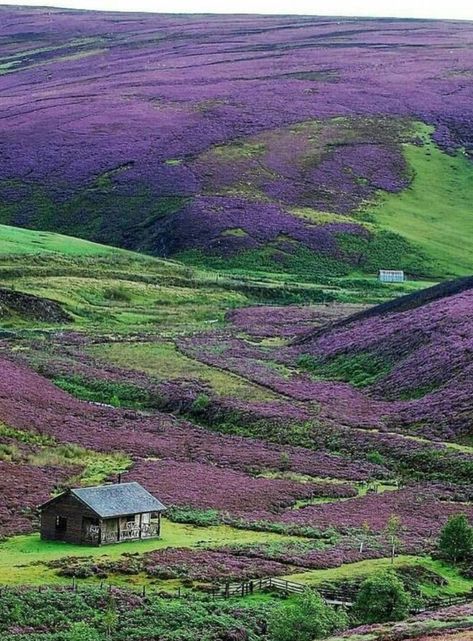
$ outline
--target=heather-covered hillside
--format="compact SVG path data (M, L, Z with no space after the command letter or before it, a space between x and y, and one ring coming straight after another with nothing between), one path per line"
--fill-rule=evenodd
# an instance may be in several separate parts
M389 426L409 425L412 430L421 432L430 429L434 432L471 438L473 414L471 401L473 373L473 279L469 278L443 284L371 309L339 323L332 328L304 335L297 340L298 363L314 375L334 380L344 381L362 389L373 399L393 401L395 408L389 412L385 409Z
M205 16L154 16L1 8L0 77L1 115L0 222L61 232L217 268L284 272L311 280L388 268L403 268L413 275L436 277L467 274L473 268L471 198L473 171L470 156L473 137L472 27L469 23L296 17Z

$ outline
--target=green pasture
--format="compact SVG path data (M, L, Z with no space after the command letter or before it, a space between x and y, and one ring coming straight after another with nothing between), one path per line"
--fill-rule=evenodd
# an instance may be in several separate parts
M217 547L227 545L275 544L300 541L299 537L231 528L225 525L203 527L187 524L174 523L165 519L163 523L162 539L129 542L103 547L88 547L56 541L42 541L38 534L14 536L0 543L0 585L38 585L70 583L71 578L58 576L52 568L48 568L45 563L71 556L80 557L91 557L98 561L117 560L124 554L140 554L169 547L181 548ZM443 579L444 585L421 583L419 587L425 596L430 597L463 594L473 589L473 580L462 577L456 568L426 556L398 555L394 560L383 558L346 564L339 567L320 570L309 570L287 575L282 578L315 588L322 584L356 580L361 580L372 573L392 568L398 569L414 567L423 568ZM126 575L114 573L108 575L106 582L118 585L142 585L149 584L169 590L177 588L181 584L179 580L155 580L143 574ZM80 582L94 583L101 579L92 577Z
M239 376L202 363L179 352L173 342L164 342L114 343L101 343L87 348L88 353L101 360L130 369L150 374L161 380L186 379L197 380L208 385L218 394L224 396L232 396L248 400L271 400L277 396L265 388L251 383Z
M161 538L145 541L124 542L119 544L101 547L93 547L71 544L58 541L42 541L38 534L24 535L12 537L0 543L0 584L28 584L69 583L70 579L57 576L52 569L47 568L43 563L69 556L91 556L98 559L102 557L115 560L125 553L142 553L165 548L191 547L268 543L279 543L304 540L299 537L265 532L232 528L225 525L202 527L187 524L175 523L165 519L163 522ZM134 580L143 581L143 577L127 577L111 577L112 582L130 583Z
M26 255L47 253L62 254L68 256L103 256L118 255L123 256L132 255L132 252L73 237L51 232L36 231L0 224L0 256L7 255Z
M207 260L190 265L152 257L64 235L0 225L0 286L56 301L74 317L73 328L126 333L133 331L155 332L194 331L221 325L228 309L262 303L282 304L338 301L375 303L427 286L426 282L410 282L386 287L374 277L358 274L338 278L334 277L324 285L315 279L298 282L291 273L278 273L274 271L258 271L258 266L251 261L246 265L244 255L233 265L221 261L209 266ZM38 326L47 328L48 322L39 323L14 314L1 319L6 328ZM314 257L304 253L303 261L312 261L315 270Z
M151 284L122 279L112 279L105 272L102 277L51 276L44 279L31 277L20 278L16 280L16 289L38 296L52 299L60 303L65 309L73 314L77 325L122 331L137 329L151 330L186 326L190 329L213 322L221 323L227 308L247 304L247 299L239 293L195 287Z
M394 562L389 558L372 559L343 565L339 567L320 570L312 570L305 572L293 574L283 577L286 579L304 584L315 588L319 585L326 582L340 582L363 578L375 572L392 568L399 569L412 566L420 566L444 579L446 583L445 585L435 585L431 583L420 584L421 591L427 597L446 596L465 593L473 590L473 580L463 577L456 568L441 561L434 560L428 556L400 555L394 558Z
M373 204L362 209L362 216L383 228L399 234L421 249L432 261L433 276L451 277L467 275L473 273L473 165L466 155L460 151L455 155L451 156L441 151L431 140L432 127L418 123L416 129L423 142L423 147L405 143L404 151L412 179L408 188L396 193L380 192L378 200Z

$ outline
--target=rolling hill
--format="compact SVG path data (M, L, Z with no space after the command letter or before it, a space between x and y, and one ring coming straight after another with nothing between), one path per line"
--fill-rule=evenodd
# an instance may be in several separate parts
M298 363L308 371L327 379L344 381L363 390L374 399L392 401L394 406L386 420L389 427L400 426L419 434L429 432L447 437L471 439L473 416L471 402L473 327L473 277L444 283L367 310L341 321L330 328L303 335L297 339Z
M0 7L0 612L0 637L6 641L169 639L221 641L280 641L271 625L276 615L283 623L301 596L258 591L258 578L279 576L280 584L353 603L365 578L389 569L408 596L412 618L402 624L367 625L355 609L342 616L325 631L336 639L459 638L471 628L472 568L442 553L437 543L441 530L453 516L473 520L473 71L473 23L297 17L147 15ZM160 537L95 548L39 539L37 505L65 489L122 480L141 483L167 505ZM405 269L407 282L380 283L378 268ZM458 603L437 613L423 610Z
M403 268L412 276L433 279L466 275L473 270L472 164L473 98L471 35L470 23L289 17L126 15L3 7L0 70L1 120L0 223L58 232L216 269L284 273L311 281L386 268Z

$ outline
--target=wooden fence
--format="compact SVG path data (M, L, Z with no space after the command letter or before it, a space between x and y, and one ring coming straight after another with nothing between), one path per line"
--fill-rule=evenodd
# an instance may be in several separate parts
M441 597L431 598L425 601L419 606L412 608L411 613L416 614L431 610L437 610L456 605L461 605L473 601L473 590L471 593Z
M257 591L273 590L286 595L295 594L301 594L308 590L315 590L320 594L326 603L336 608L341 607L348 609L352 607L356 598L356 588L348 587L335 588L320 586L310 586L281 578L271 577L250 580L246 580L239 582L229 582L215 587L207 592L212 598L221 599L244 597L250 595ZM116 586L103 582L96 586L89 584L80 584L77 579L73 578L70 587L73 591L82 591L97 587L112 592L114 588L124 589L137 593L141 596L150 598L164 596L168 598L181 598L187 593L179 588L173 592L161 591L144 585L139 588ZM426 599L411 609L410 614L417 614L432 610L436 610L457 605L462 605L473 601L473 590L469 593ZM39 592L48 589L49 585L37 586ZM0 594L8 587L0 585Z
M257 591L268 590L276 591L287 595L292 594L301 594L310 588L304 584L275 577L264 578L233 583L228 582L211 591L211 595L217 598L244 597ZM324 588L318 591L327 603L336 606L352 607L354 598L345 590L328 589Z
M294 594L301 594L308 590L316 590L323 598L326 603L338 607L351 608L356 600L357 588L347 586L342 587L308 586L304 584L274 577L269 577L253 580L247 580L236 583L227 583L214 589L210 593L214 598L244 597L257 591L268 590L273 590L287 595ZM418 605L411 608L411 614L417 614L431 610L436 610L456 605L461 605L473 601L473 590L471 593L425 599Z

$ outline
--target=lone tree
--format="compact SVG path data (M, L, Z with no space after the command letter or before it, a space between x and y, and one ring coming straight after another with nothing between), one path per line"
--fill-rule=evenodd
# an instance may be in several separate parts
M359 553L362 554L365 546L369 540L369 539L372 534L372 532L370 524L366 521L365 521L362 526L361 530L359 534L359 542L360 544L359 549Z
M401 531L401 519L397 515L393 514L389 517L385 529L385 534L388 539L390 543L391 551L391 563L394 564L394 558L396 553L396 549L400 542L399 535Z
M354 606L354 612L359 621L364 624L402 620L408 615L411 599L402 582L393 570L387 570L387 571L375 574L365 579L362 584Z
M451 516L441 531L438 541L438 548L442 556L449 561L455 564L464 562L473 558L473 527L470 526L467 517L463 514Z
M327 636L336 631L341 630L347 627L348 621L346 614L342 611L338 612L333 608L325 603L318 593L308 590L289 605L281 605L274 610L269 621L269 630L271 639L275 641L313 641Z

